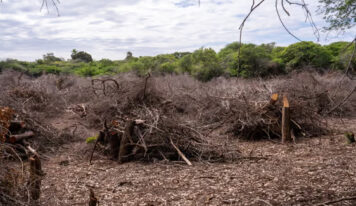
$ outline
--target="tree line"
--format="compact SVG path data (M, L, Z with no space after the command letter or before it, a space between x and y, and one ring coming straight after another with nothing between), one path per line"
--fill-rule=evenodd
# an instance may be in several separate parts
M170 54L162 54L155 56L145 56L135 57L131 52L127 52L127 57L123 60L117 60L103 59L95 61L89 53L82 51L72 50L71 59L67 60L57 57L52 53L45 54L42 59L39 59L34 62L29 62L12 59L8 59L4 61L0 61L0 71L6 69L10 69L24 72L30 75L37 76L47 73L58 74L73 74L84 76L111 75L126 72L134 72L140 75L146 75L148 72L160 74L189 74L202 81L207 81L220 76L249 78L254 77L266 77L285 74L295 70L300 70L306 68L311 68L319 71L323 71L331 69L336 70L345 70L350 63L351 72L356 70L356 58L350 59L355 51L355 46L349 42L335 42L328 45L322 45L312 42L300 42L284 47L278 46L274 43L264 44L259 45L253 44L241 44L237 42L233 42L217 52L210 48L202 48L198 49L193 52L177 52ZM237 59L240 51L240 65L239 67Z

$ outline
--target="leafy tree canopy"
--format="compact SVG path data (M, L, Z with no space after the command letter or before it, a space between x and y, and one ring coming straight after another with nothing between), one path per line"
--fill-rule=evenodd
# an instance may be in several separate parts
M74 60L79 60L85 62L92 62L93 60L91 55L83 51L79 51L79 52L75 49L72 50L71 58Z
M212 48L201 48L192 52L177 52L170 54L162 54L155 56L149 56L133 57L126 59L113 61L108 59L103 59L96 61L90 61L86 62L82 60L81 52L74 50L72 53L74 61L61 61L51 53L44 55L44 59L40 59L34 62L21 61L10 59L4 61L0 61L0 70L11 69L21 71L36 76L46 73L52 73L57 74L62 73L67 74L71 73L83 76L109 75L126 72L134 72L140 75L145 75L149 72L159 74L172 74L185 73L193 76L202 81L208 81L214 78L222 75L227 76L235 76L248 78L253 77L267 77L273 75L279 75L308 66L320 69L330 69L345 70L348 66L355 47L348 42L335 42L324 46L311 42L302 42L290 45L287 47L278 47L274 43L255 45L257 44L240 44L235 42L228 45L217 53ZM356 59L351 60L351 68L356 68ZM237 60L240 51L241 64L239 68ZM344 48L348 45L347 49Z
M329 24L325 29L330 31L331 30L341 30L343 31L352 27L355 26L356 22L356 0L319 0L320 5L319 8L320 12L324 14L324 18Z
M326 48L318 44L311 42L299 42L289 46L282 52L281 57L284 63L290 68L300 68L304 66L312 66L318 68L327 68L331 61L332 56L331 55Z
M48 62L63 61L64 61L64 59L57 57L55 57L53 53L48 53L44 55L43 56L43 61Z

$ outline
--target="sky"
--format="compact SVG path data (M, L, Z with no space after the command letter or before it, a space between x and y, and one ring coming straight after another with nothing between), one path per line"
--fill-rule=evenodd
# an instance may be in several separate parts
M131 51L134 56L150 56L178 51L193 51L202 47L214 49L218 51L226 45L239 39L239 32L238 28L243 19L250 9L252 0L201 0L200 7L197 0L90 0L61 0L58 5L59 15L54 7L50 5L48 9L44 8L40 10L42 0L3 0L0 4L0 59L13 58L30 61L42 58L43 54L52 52L56 56L69 59L72 49L89 52L96 60L104 58L116 60L125 58L127 51ZM278 45L285 46L298 41L287 33L282 26L275 11L274 0L266 0L250 17L246 23L243 32L242 41L246 43L253 43L257 44L274 42ZM289 16L283 13L282 17L286 25L296 36L304 41L317 41L310 24L306 22L303 10L295 6L286 5L291 15ZM320 44L325 44L336 41L351 41L356 33L356 27L342 34L321 33ZM321 29L325 24L322 15L318 15L316 11L318 7L318 0L305 0L313 14L313 18L317 26Z

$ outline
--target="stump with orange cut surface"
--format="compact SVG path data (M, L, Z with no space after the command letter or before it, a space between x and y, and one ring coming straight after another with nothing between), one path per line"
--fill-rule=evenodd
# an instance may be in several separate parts
M289 102L286 95L284 95L283 98L282 118L282 127L281 131L282 135L282 143L289 141L287 142L292 141L291 135L290 120L290 107Z

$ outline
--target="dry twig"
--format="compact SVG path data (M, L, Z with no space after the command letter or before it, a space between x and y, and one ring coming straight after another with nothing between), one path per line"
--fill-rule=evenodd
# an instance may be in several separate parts
M340 202L344 201L355 200L356 200L356 196L352 196L350 197L346 197L334 200L321 203L314 205L317 206L322 206L329 205Z

